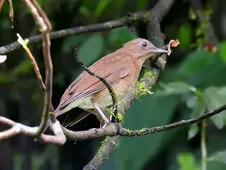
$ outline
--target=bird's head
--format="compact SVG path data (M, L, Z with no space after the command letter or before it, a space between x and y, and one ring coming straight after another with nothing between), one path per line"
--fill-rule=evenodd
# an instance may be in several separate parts
M144 61L153 56L155 56L162 53L168 53L168 51L166 50L155 47L151 42L145 39L139 38L136 39L132 40L123 45L123 48L125 48L130 51L128 52L130 53L139 60L140 60L142 64Z

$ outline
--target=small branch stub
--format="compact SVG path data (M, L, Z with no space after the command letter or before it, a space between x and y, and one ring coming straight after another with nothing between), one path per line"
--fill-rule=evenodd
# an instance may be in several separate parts
M6 55L0 55L0 63L2 63L6 61L7 57Z

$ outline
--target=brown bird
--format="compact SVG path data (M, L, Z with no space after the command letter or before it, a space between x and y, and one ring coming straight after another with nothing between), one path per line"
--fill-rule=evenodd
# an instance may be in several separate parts
M116 95L117 101L123 101L127 99L130 92L134 90L135 84L138 78L143 64L148 58L153 57L161 53L166 53L169 51L157 48L149 41L141 38L137 38L124 44L123 47L112 53L105 56L97 61L88 68L97 75L105 79L112 88ZM112 99L110 94L106 86L97 78L91 75L84 71L74 80L66 90L63 95L57 108L54 112L56 117L74 108L78 107L85 110L91 110L95 109L106 125L109 121L109 118L100 110L112 105Z

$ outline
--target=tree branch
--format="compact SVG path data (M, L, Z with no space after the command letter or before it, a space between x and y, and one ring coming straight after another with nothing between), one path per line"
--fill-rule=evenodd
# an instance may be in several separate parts
M91 25L74 27L74 28L65 29L53 32L50 33L50 37L51 39L55 39L71 35L76 35L95 32L106 31L115 28L121 27L130 23L132 23L140 20L144 20L151 19L152 16L147 12L138 12L136 13L129 13L131 14L125 16L118 19L105 22L99 24L95 24ZM0 54L5 54L10 52L16 49L20 48L20 46L18 42L14 42L7 45L3 46L0 47ZM33 43L40 42L42 39L42 35L35 35L25 39L28 39L29 43ZM173 0L168 0L171 1Z
M92 161L91 161L82 169L85 170L94 170L99 169L99 168L103 163L104 161L108 159L109 155L111 155L112 152L117 145L118 140L118 136L113 136L115 137L106 137L104 141L102 143L99 149L98 150L97 154L93 157Z
M0 123L7 124L5 125L11 126L11 128L2 132L0 132L0 141L7 139L18 134L23 134L34 137L37 135L37 130L38 132L39 127L32 127L17 123L11 120L4 117L0 116ZM54 122L52 126L51 126L54 132L55 136L41 134L39 138L41 142L50 143L62 145L66 142L66 138L60 126L60 124L57 120L56 122Z
M57 121L51 126L53 129L55 135L56 133L56 136L46 135L42 134L40 137L41 141L48 143L64 144L66 142L66 138L61 136L64 136L63 133L71 139L80 140L84 140L108 136L123 136L127 137L142 136L154 133L170 130L176 128L187 126L192 124L197 123L217 114L221 113L221 112L226 110L226 105L224 105L210 112L205 113L202 115L191 119L179 121L178 122L162 126L158 126L150 128L145 128L138 130L132 130L124 128L119 124L115 123L110 124L104 128L100 128L98 129L94 128L89 130L83 131L72 131L62 127L63 128L63 132L61 130L59 122ZM0 141L4 139L6 139L13 136L17 134L24 134L30 136L35 136L37 131L38 127L30 127L13 121L4 117L0 116L0 123L2 123L12 127L11 129L1 132L0 133Z
M85 131L72 131L65 128L63 128L63 130L66 136L72 139L77 140L83 140L108 136L117 136L115 135L130 137L138 136L142 136L150 134L169 130L190 125L200 122L210 117L220 113L226 110L226 105L224 105L212 111L208 112L207 112L197 117L186 120L182 120L174 123L162 126L158 126L150 128L145 128L138 130L132 130L125 128L123 128L120 124L114 123L109 124L109 125L104 128L97 129L95 128Z
M151 14L156 17L156 21L157 19L160 23L161 22L165 15L168 13L175 1L176 0L159 0L157 4L155 5L151 11Z

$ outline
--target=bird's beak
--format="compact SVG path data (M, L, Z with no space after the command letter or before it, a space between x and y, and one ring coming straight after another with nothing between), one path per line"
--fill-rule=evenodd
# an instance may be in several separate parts
M168 53L168 51L163 49L155 48L156 49L151 49L150 52L153 53Z

